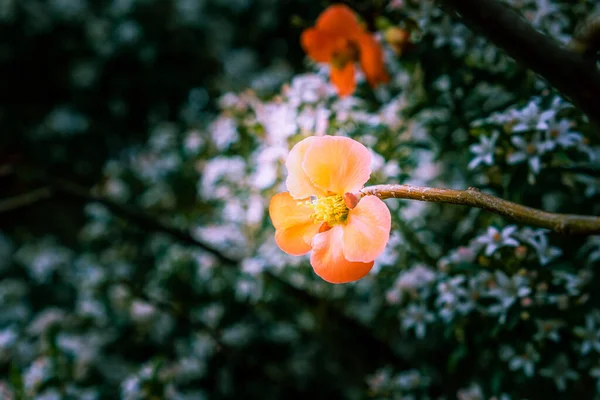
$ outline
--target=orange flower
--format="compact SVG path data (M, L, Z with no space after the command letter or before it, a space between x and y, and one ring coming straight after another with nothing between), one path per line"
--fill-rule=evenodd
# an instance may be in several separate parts
M293 147L286 162L288 173L286 184L289 191L276 194L270 202L269 213L276 231L275 239L279 247L285 252L292 255L303 255L312 250L310 260L316 274L328 282L339 283L355 281L365 276L373 266L375 258L380 255L389 240L391 217L387 206L377 196L366 196L359 199L354 193L358 192L369 179L371 156L366 147L354 140L344 137L323 136L306 138Z
M350 8L340 3L329 7L319 16L315 26L304 30L301 36L301 43L308 56L317 62L329 63L331 68L331 81L337 87L339 96L344 96L352 94L355 88L355 61L359 62L369 84L373 87L390 80L385 70L382 50L375 38L360 25L356 16Z

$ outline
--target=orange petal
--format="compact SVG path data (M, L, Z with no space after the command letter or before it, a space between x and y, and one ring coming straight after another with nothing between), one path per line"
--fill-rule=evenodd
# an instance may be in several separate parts
M349 38L361 33L364 30L359 23L355 13L348 7L342 4L334 4L323 11L318 18L315 26L320 30L333 33Z
M343 51L348 45L347 39L335 33L324 31L314 28L308 28L303 31L301 35L301 45L310 58L317 62L321 62L325 63L330 61L335 53Z
M356 262L369 262L375 260L383 251L389 239L391 224L391 215L389 209L382 200L375 196L366 196L360 200L357 206L349 211L347 222L343 227L344 231L343 244L343 252L346 259Z
M269 208L269 213L273 224L276 230L275 238L276 242L281 249L288 254L297 255L306 254L311 248L311 243L313 238L318 232L322 224L315 224L310 216L313 211L311 207L301 205L286 192L275 194L271 200Z
M309 137L297 143L291 150L286 161L286 167L288 171L288 176L286 180L286 185L289 192L294 199L304 199L313 195L318 196L322 196L327 194L327 191L317 187L311 181L302 167L306 152L311 145L318 138L314 137Z
M380 45L372 35L367 33L359 35L355 40L359 47L360 59L360 64L367 80L372 87L374 87L381 83L389 82L390 78L385 69L383 51Z
M374 263L373 261L367 263L347 261L343 254L343 237L344 233L342 225L337 225L325 232L317 234L313 240L313 249L310 260L316 274L325 280L331 283L343 283L355 281L365 276L371 269Z
M343 195L348 192L352 193L360 190L370 177L371 154L365 146L354 140L346 137L329 136L315 137L305 154L302 166L308 177L314 185L337 194Z
M315 223L311 222L300 225L296 225L285 229L276 230L275 236L275 240L280 249L286 253L292 255L302 255L307 253L312 249L311 244L314 237L318 232L322 224Z
M355 80L355 67L353 62L348 62L341 68L331 66L330 71L330 76L332 84L337 88L338 94L341 97L347 96L353 93L355 89L356 85Z
M314 211L312 208L306 205L302 205L287 192L282 192L273 196L270 202L269 209L269 214L274 227L278 230L287 228L309 222L312 222L311 215Z

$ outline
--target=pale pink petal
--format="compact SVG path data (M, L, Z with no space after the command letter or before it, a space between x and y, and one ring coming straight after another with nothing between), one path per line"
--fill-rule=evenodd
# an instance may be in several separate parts
M316 274L326 281L333 283L343 283L355 281L367 275L373 266L373 261L367 263L347 261L343 254L343 237L344 233L342 225L336 225L329 230L318 234L314 237L312 243L313 249L310 260Z
M337 194L343 195L348 192L358 192L370 178L370 172L371 154L365 146L354 140L346 137L323 136L315 138L311 141L311 145L305 150L304 159L302 166L307 176L314 185Z
M309 178L302 167L306 152L308 149L318 138L311 136L297 143L291 150L286 161L286 167L288 171L288 176L286 181L286 185L292 197L296 199L302 199L307 198L313 195L318 196L327 195L326 190L316 187Z
M366 196L360 200L358 204L355 208L350 210L346 224L342 226L344 231L343 242L343 249L344 257L348 260L356 262L369 262L375 260L383 251L389 239L391 224L391 215L389 209L382 200L375 196Z

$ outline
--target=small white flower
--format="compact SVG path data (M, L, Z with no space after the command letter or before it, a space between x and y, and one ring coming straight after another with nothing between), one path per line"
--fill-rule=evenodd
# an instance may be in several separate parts
M598 353L600 353L600 331L598 325L600 314L597 311L585 316L585 326L578 326L574 328L574 333L582 339L580 350L582 355L586 355L593 350Z
M532 344L527 343L525 347L525 351L521 353L517 353L514 349L507 347L503 351L500 357L508 361L509 369L513 371L523 370L526 376L530 378L534 376L535 370L535 366L540 359L540 356Z
M208 199L227 199L232 197L233 188L230 186L239 185L244 181L246 174L246 163L242 157L238 156L232 157L216 157L208 161L202 168L202 178L198 185L198 192L199 196Z
M558 257L562 255L562 250L557 247L550 246L547 235L550 231L546 229L539 229L523 228L518 234L519 238L533 247L537 254L541 265L544 266Z
M205 140L202 136L198 130L192 130L187 133L184 140L184 146L185 152L189 155L195 155L199 153L205 144Z
M532 12L527 12L526 15L527 19L531 22L534 27L540 27L543 20L550 16L558 14L561 12L560 8L555 4L547 0L536 0L536 10Z
M565 119L561 119L560 121L552 121L545 132L547 150L554 150L558 146L564 148L577 147L583 143L583 136L579 133L571 130L571 122Z
M583 192L586 198L591 198L599 194L600 194L600 181L597 177L589 176L581 174L576 174L574 177L575 180L580 183L584 186Z
M218 150L222 151L228 148L230 145L238 140L239 136L236 123L233 118L223 115L211 123L209 130L213 142Z
M521 163L527 161L529 168L533 174L538 174L541 169L541 156L547 152L548 148L547 143L541 140L541 135L537 132L533 137L531 142L527 142L523 137L517 136L512 136L511 141L516 150L507 156L507 162L512 165Z
M256 120L264 127L267 143L274 145L281 145L287 142L287 139L298 131L298 124L297 119L298 115L296 107L288 103L272 103L262 104L255 104Z
M480 144L474 144L470 146L470 151L475 154L475 158L472 159L468 165L468 169L473 169L482 164L490 166L493 165L494 159L494 153L496 149L496 142L499 137L499 132L495 131L491 137L483 136L480 137Z
M438 296L435 303L441 317L448 323L456 314L463 315L467 314L476 308L476 300L479 296L479 292L480 276L474 277L467 281L468 288L464 288L465 276L457 276L445 281L441 282L437 284Z
M327 99L336 93L335 89L324 77L317 74L308 73L294 77L289 88L284 93L291 105L298 106L302 104L313 104Z
M587 253L587 259L590 264L600 261L600 236L590 236L587 240L583 247L580 249L583 254Z
M428 311L424 305L420 304L419 305L412 303L402 311L400 315L402 328L405 330L414 329L415 335L420 339L424 337L426 333L426 326L435 320L434 315Z
M535 130L543 130L548 129L548 122L557 112L551 109L542 112L535 101L531 101L526 107L518 111L514 109L511 114L513 119L516 123L512 128L513 133Z
M534 339L538 341L549 340L556 342L559 342L561 338L559 333L559 329L565 326L564 322L560 320L554 319L546 320L538 319L534 322L536 322L537 330L536 334L534 335Z
M563 252L560 248L551 246L549 246L547 236L542 236L540 241L533 243L532 244L537 253L540 263L543 266L547 265L548 263L561 256Z
M483 400L485 399L483 391L479 384L473 383L467 388L459 389L456 395L457 400Z
M256 169L249 179L250 182L256 189L263 190L274 185L277 181L278 173L278 169L285 164L285 160L289 152L286 146L264 146L255 150L252 164L256 166Z
M577 274L575 274L563 271L554 271L554 279L551 281L555 284L563 284L568 294L572 296L578 296L582 294L585 286L590 283L593 277L592 271L585 269L580 269Z
M302 132L306 132L311 135L320 136L325 135L329 122L330 111L326 108L322 107L314 108L306 106L298 115L297 122Z
M504 247L516 247L520 244L513 236L518 227L512 225L507 227L506 227L500 231L496 228L492 226L488 227L486 234L476 239L477 242L485 246L485 255L489 257L498 249Z
M427 267L422 265L416 265L413 267L400 273L393 286L401 291L416 291L429 286L436 278L434 271Z
M518 274L508 277L504 272L497 270L494 275L495 281L495 286L488 290L487 295L496 299L498 303L489 306L488 310L491 314L499 316L500 323L504 323L507 315L507 311L516 303L518 299L526 297L530 295L531 289L529 286L529 279L526 277Z
M563 354L561 354L550 367L545 368L540 371L540 375L545 377L554 379L554 381L557 387L561 392L566 390L567 384L567 380L577 380L579 376L578 373L570 368L568 358Z
M406 107L407 101L405 96L398 96L388 102L380 109L379 114L381 122L388 127L393 130L398 130L402 125L405 121L402 117L402 110Z

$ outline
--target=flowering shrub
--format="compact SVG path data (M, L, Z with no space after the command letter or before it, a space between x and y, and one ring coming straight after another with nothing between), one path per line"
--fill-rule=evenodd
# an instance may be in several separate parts
M350 7L309 2L116 0L104 3L24 0L0 2L0 23L7 39L0 52L9 100L0 112L4 133L0 140L0 399L199 399L311 397L361 399L520 399L600 398L600 316L595 268L600 264L600 235L566 235L475 208L374 195L374 185L395 184L462 189L477 187L480 192L553 213L600 216L600 143L594 123L555 89L430 1L349 2ZM538 30L566 44L580 19L599 10L596 1L504 1Z

